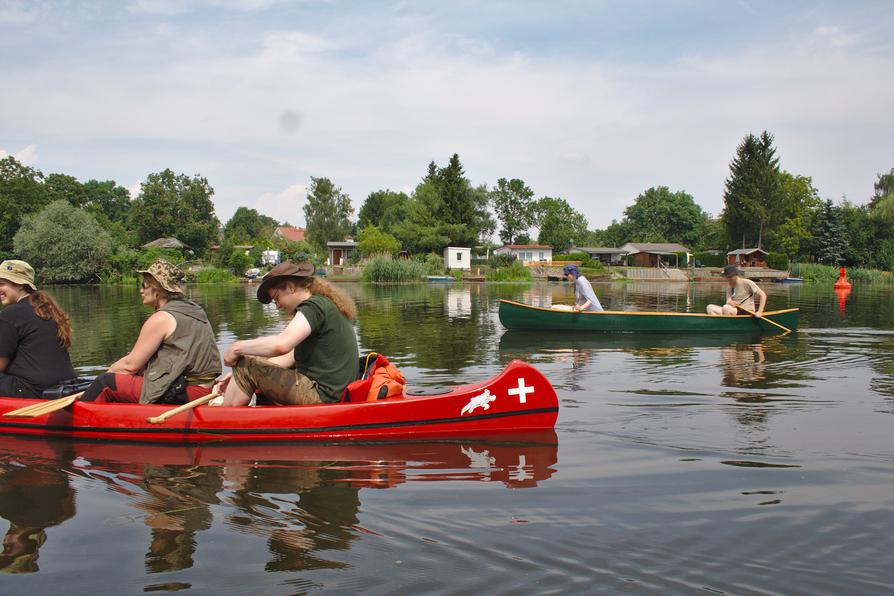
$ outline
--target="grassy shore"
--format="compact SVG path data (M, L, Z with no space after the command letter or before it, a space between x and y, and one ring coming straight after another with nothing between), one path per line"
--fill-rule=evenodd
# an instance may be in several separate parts
M833 283L839 279L839 267L812 263L793 263L790 270L790 274L795 277L801 277L807 282L816 282ZM853 268L847 268L847 277L850 282L890 284L894 283L894 276L892 272L873 269Z

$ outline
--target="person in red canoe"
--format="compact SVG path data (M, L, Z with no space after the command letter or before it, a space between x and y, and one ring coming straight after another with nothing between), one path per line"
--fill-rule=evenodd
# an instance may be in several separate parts
M257 290L258 300L266 305L273 301L279 309L294 316L282 333L249 340L235 341L224 354L224 364L233 367L232 373L224 377L219 386L224 393L218 405L233 406L248 405L256 392L278 405L305 405L338 402L346 386L357 379L359 356L358 343L352 324L357 312L353 301L328 283L314 276L314 265L306 262L296 263L285 261L272 269L263 279Z
M18 260L7 260L0 263L0 302L4 307L0 314L0 396L35 398L40 396L44 389L74 378L76 374L72 366L69 355L72 333L69 317L48 293L36 289L34 271L28 263Z
M213 330L202 307L185 298L180 282L185 277L181 270L165 260L158 260L146 270L138 271L142 279L140 293L143 304L154 308L155 312L146 320L130 353L111 365L107 373L98 376L81 397L81 401L148 403L183 403L208 394L222 370L220 355Z

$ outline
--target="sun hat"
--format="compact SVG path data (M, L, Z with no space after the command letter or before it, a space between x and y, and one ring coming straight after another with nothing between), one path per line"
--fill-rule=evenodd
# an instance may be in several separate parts
M179 284L185 276L181 269L164 259L160 259L151 264L147 270L138 270L137 273L148 275L155 279L162 288L167 291L173 293L183 293L183 290Z
M722 276L726 278L730 278L731 277L741 275L740 271L736 265L726 265L723 269Z
M289 261L284 261L273 268L263 277L257 291L257 297L260 302L264 304L268 304L272 301L269 292L270 288L280 281L287 279L296 279L311 277L315 271L314 265L308 262L302 262L296 263Z
M578 266L574 264L569 264L564 266L563 271L563 275L573 274L577 277L580 276L580 272Z
M36 291L36 287L34 281L34 270L28 263L20 260L5 260L0 265L0 278L7 280L20 285L25 285L30 287L32 291Z

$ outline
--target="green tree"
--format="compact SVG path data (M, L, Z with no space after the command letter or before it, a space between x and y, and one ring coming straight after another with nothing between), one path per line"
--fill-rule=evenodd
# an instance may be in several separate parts
M372 225L368 225L361 230L359 236L358 248L361 254L365 257L370 257L381 254L394 255L400 250L401 246L400 242L393 236Z
M243 276L246 270L254 266L253 258L243 250L239 249L231 252L227 262L228 266L233 270L234 275L239 276Z
M520 233L527 232L534 223L535 219L534 204L532 200L534 193L522 180L515 178L508 180L500 177L490 193L490 201L498 218L502 225L499 234L501 241L511 245Z
M257 210L240 206L223 228L224 238L231 240L236 244L245 244L269 239L278 224L276 220L268 216L260 214Z
M349 196L343 193L341 189L334 186L328 178L323 177L317 178L312 176L310 188L307 195L307 202L303 208L306 221L306 232L308 240L320 255L328 252L327 243L331 241L342 241L351 231L351 223L350 218L353 212Z
M818 226L813 235L814 239L814 255L818 262L836 265L843 261L848 252L846 230L842 220L840 210L834 206L831 200L827 200L822 205L819 213Z
M112 180L104 181L99 181L92 179L82 184L84 195L86 199L85 207L94 215L101 213L110 221L123 223L127 221L131 203L129 191Z
M218 238L220 226L211 198L214 192L206 178L198 176L190 177L184 174L175 174L170 168L161 172L150 174L142 184L140 196L133 201L130 211L130 219L141 244L162 237L175 237L187 244L199 254L204 254Z
M96 279L106 266L111 252L111 239L90 214L71 205L64 199L50 204L38 213L26 216L14 238L15 251L35 268L42 282L75 282Z
M387 190L380 190L370 193L359 210L357 226L361 230L370 224L388 232L396 225L408 217L410 197L406 193Z
M677 242L691 247L699 242L699 229L708 217L689 194L684 191L672 192L665 186L651 188L641 193L625 211L625 221L628 227L630 237L637 242Z
M541 197L534 206L534 211L539 228L538 243L551 246L555 252L564 251L573 245L583 243L587 238L587 220L583 214L573 209L563 198Z
M20 226L25 216L39 211L52 200L43 183L43 175L40 171L22 164L10 156L0 160L0 250L7 253L13 249L13 238Z
M818 191L813 187L811 178L792 174L783 171L778 174L777 189L776 221L774 229L768 229L766 235L767 244L772 251L784 253L790 258L802 253L806 253L811 239L811 225L822 205Z
M773 136L765 130L759 137L749 133L737 147L736 155L730 165L730 176L725 183L723 222L734 244L741 240L744 245L752 244L762 247L766 228L771 227L779 220L778 184L779 180L779 163L773 143Z

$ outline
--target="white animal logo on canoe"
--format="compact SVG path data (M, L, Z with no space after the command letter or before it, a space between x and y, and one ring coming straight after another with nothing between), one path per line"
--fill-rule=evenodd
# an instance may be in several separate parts
M496 396L492 394L487 388L482 394L472 397L467 404L461 411L461 415L469 414L473 413L476 409L481 408L487 411L490 407L490 403L496 400Z

